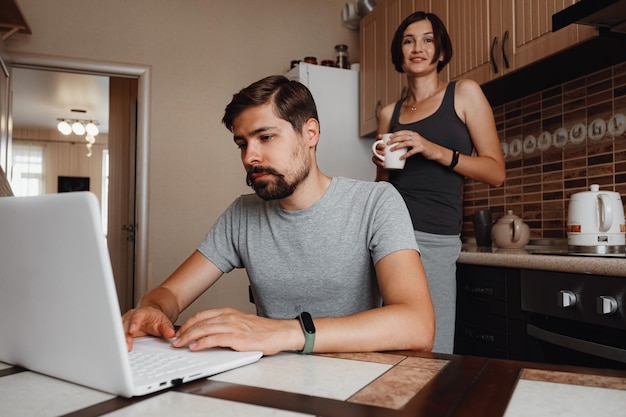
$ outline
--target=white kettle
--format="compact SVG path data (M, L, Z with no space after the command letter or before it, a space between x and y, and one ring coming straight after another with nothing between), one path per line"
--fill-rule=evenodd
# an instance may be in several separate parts
M571 196L568 212L567 227L569 252L592 253L624 253L626 249L626 223L624 215L624 208L619 193L599 190L599 184L592 184L589 191L576 193Z

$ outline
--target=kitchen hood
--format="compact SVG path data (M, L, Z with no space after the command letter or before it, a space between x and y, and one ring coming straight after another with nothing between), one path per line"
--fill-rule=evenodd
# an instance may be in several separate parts
M597 27L601 36L622 35L626 34L626 0L580 0L580 1L566 8L552 16L552 30L553 32L572 24L579 24Z

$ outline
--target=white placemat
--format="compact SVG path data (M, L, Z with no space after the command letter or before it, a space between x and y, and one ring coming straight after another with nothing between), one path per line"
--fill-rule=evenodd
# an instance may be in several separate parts
M626 411L626 391L621 390L574 385L550 382L520 379L510 401L504 417L526 417L531 416L536 417L551 416L583 417L594 416L623 416Z
M274 356L263 357L256 363L216 375L208 379L219 381L283 391L304 394L339 400L346 400L392 367L392 365L309 355L303 355L295 353L281 353Z
M26 371L0 378L0 416L5 417L13 417L36 416L41 417L62 415L114 398L115 396L32 372Z

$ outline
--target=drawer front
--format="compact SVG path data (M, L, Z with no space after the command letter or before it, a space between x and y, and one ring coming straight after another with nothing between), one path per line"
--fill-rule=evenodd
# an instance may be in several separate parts
M461 354L501 358L507 358L507 337L505 329L501 329L482 326L478 323L473 323L465 321L457 321L455 335L455 344L454 353Z

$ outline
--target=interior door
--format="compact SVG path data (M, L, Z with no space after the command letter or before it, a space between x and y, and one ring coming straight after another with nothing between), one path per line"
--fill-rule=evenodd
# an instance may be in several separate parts
M133 306L135 301L147 290L147 233L145 225L147 221L147 210L148 132L150 68L142 66L73 60L65 57L41 56L34 56L26 54L12 54L11 59L11 69L20 68L37 69L43 71L65 71L86 74L107 75L111 81L109 107L110 112L109 129L114 132L109 140L112 147L109 160L110 166L109 191L110 195L107 207L108 230L111 234L108 240L110 254L116 279L120 305L123 311ZM11 132L9 132L7 152L11 153ZM11 102L15 102L18 92L14 92Z
M133 78L110 77L109 114L109 173L108 230L107 239L113 271L115 278L121 311L125 311L133 306L134 293L135 233L136 228L135 201L136 155L137 121L137 102L138 80Z
M10 90L10 76L8 68L5 62L3 50L0 43L0 167L4 172L5 174L9 172L10 138Z

